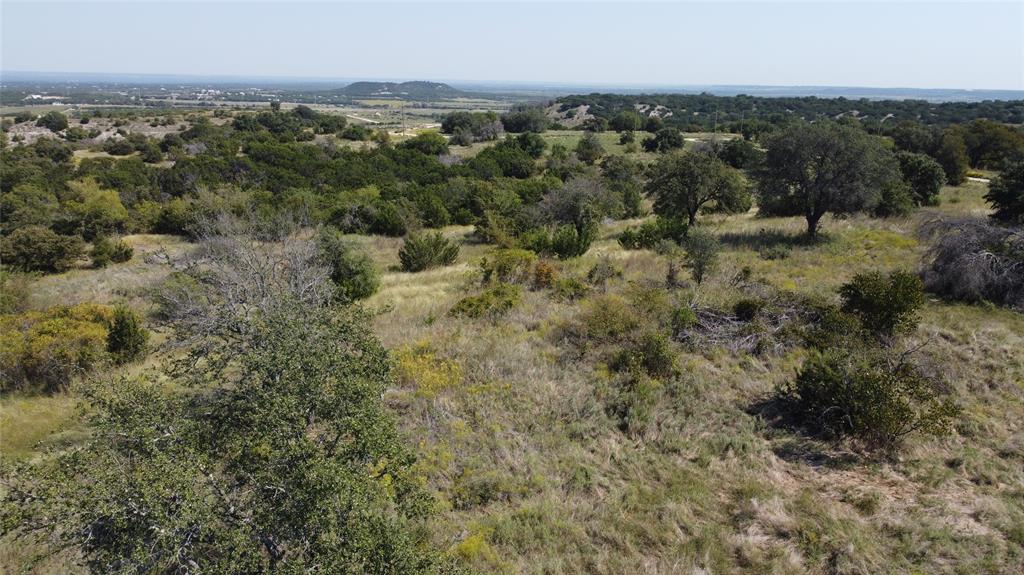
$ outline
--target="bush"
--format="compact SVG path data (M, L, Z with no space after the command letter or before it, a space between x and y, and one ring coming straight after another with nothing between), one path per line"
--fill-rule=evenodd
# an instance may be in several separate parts
M106 359L107 334L112 316L110 308L89 304L81 304L73 307L56 307L43 312L26 312L21 314L0 316L0 391L36 389L49 392L66 389L75 377L86 373Z
M121 239L115 241L105 237L100 237L95 240L90 254L93 266L99 268L105 267L111 263L122 263L130 260L134 252L133 248Z
M612 343L623 339L637 329L640 324L640 319L635 309L619 296L611 295L606 295L587 300L583 305L577 319L576 332L583 340L598 343Z
M758 251L761 258L770 261L783 260L788 258L792 253L792 248L786 245L779 244L767 246Z
M949 221L936 220L922 227L922 235L933 241L928 253L923 274L925 287L931 292L955 299L971 302L987 301L1024 311L1024 230L998 226L980 218Z
M36 123L37 126L46 128L55 133L68 128L68 121L65 115L56 111L51 111L39 117Z
M538 261L534 268L533 283L534 289L544 289L554 287L558 278L558 272L556 267L552 264L546 261Z
M801 422L817 431L836 437L850 436L873 448L895 448L905 436L916 431L937 434L948 433L959 410L947 399L940 399L935 385L921 374L915 367L906 363L895 363L877 351L857 355L844 350L833 349L822 352L814 350L805 362L796 379L781 390L784 399L792 405Z
M918 318L918 311L924 302L923 285L919 277L906 272L896 271L886 276L877 271L855 275L852 281L842 286L839 291L843 301L842 310L858 317L865 328L875 334L889 337L916 329Z
M318 238L320 257L330 270L330 277L335 287L337 298L349 301L368 298L376 292L380 284L379 276L371 258L365 254L359 252L342 238L341 234L332 229L323 228Z
M694 309L686 305L682 305L674 309L671 318L671 326L674 333L678 334L695 326L698 318Z
M521 287L508 284L498 284L475 296L468 296L458 301L448 313L454 317L462 317L477 318L486 316L491 317L497 317L505 314L518 304L521 298Z
M106 349L118 363L126 363L142 356L149 338L149 333L141 324L137 315L130 308L123 306L117 306L114 310L112 319L106 340Z
M589 292L589 287L579 279L574 277L565 277L563 278L557 278L554 282L552 288L552 295L557 299L564 301L576 301L586 296Z
M675 358L670 346L668 339L664 334L652 331L642 333L637 340L630 343L616 354L610 364L611 368L618 372L639 370L653 377L669 377L676 371Z
M717 264L718 254L721 248L721 244L713 234L703 229L698 229L693 231L686 240L684 261L691 270L694 280L699 284L713 271Z
M557 228L551 239L550 251L562 259L581 256L588 251L590 246L597 236L597 224L584 225L580 230L576 226L566 224Z
M32 225L20 228L5 237L0 245L0 259L10 268L22 271L62 272L68 269L82 256L84 249L82 240L75 236L62 236L45 227Z
M421 234L412 234L408 236L399 252L399 257L404 271L411 272L417 272L436 267L451 265L458 258L459 246L447 239L439 232Z
M757 299L746 298L738 301L734 304L733 309L734 314L740 321L749 322L756 318L765 305L765 301Z
M1009 224L1024 225L1024 161L1017 161L1007 165L1001 174L991 181L988 193L983 197L992 204L994 211L991 217L998 221Z
M653 249L666 239L679 244L684 243L688 233L688 225L685 219L677 218L670 218L660 216L646 222L637 228L630 228L622 232L618 240L623 249Z
M533 268L537 258L536 254L531 251L520 249L499 249L492 252L489 259L485 257L481 263L484 284L493 282L515 284L527 284L533 277Z

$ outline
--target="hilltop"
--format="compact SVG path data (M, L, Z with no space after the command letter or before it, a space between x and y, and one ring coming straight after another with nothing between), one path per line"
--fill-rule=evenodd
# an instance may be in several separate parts
M468 93L443 83L424 81L411 81L398 83L392 82L380 82L363 81L352 83L336 92L349 97L374 98L397 98L417 100L434 100L467 96Z

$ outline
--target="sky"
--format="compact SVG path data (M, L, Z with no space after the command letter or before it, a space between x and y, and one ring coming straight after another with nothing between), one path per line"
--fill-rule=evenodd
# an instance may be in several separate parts
M884 1L612 2L402 2L136 1L131 3L26 1L0 0L0 71L261 76L479 82L524 82L631 86L736 85L897 87L1024 90L1024 0L996 2Z

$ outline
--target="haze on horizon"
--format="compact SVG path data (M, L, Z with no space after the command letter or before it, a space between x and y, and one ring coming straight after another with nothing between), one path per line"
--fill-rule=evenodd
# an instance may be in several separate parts
M472 82L525 82L600 85L743 85L1024 90L1024 2L773 2L498 2L241 2L32 2L0 1L2 36L0 67L3 71L218 76L405 79Z

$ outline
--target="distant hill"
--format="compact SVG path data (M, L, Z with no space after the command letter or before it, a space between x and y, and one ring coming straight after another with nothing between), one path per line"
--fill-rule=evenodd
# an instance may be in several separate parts
M350 84L336 92L346 96L356 98L398 98L416 100L435 100L468 96L468 93L443 83L424 81L413 81L397 83L393 82L379 82L361 81Z

